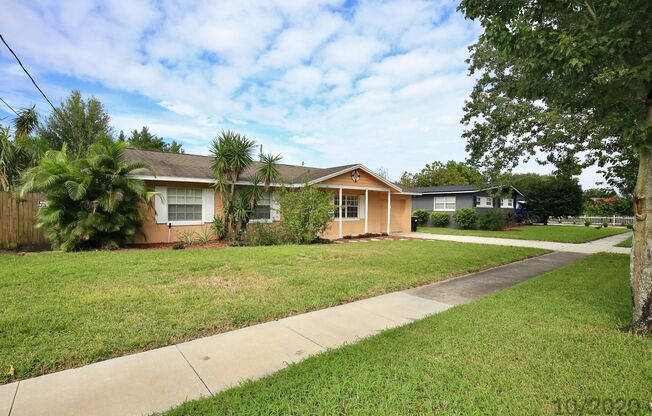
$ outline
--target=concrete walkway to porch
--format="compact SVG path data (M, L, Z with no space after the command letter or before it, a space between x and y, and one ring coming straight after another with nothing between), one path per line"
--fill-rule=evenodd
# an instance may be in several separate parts
M179 344L113 359L81 367L0 386L0 416L49 415L144 415L168 409L186 401L215 394L248 379L257 379L318 353L347 344L388 329L406 324L446 310L455 305L465 303L570 263L589 254L583 253L555 252L526 260L420 287L383 295Z
M556 251L591 254L602 252L609 252L623 254L630 254L631 248L615 247L615 245L631 237L631 233L625 233L611 236L581 244L553 242L549 241L531 240L471 236L457 235L435 234L420 232L412 232L410 233L400 233L399 236L409 238L415 238L427 240L436 240L469 243L508 246L527 247L544 249Z

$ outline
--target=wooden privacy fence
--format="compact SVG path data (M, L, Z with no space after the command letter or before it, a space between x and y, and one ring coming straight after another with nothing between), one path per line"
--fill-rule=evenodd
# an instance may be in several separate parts
M35 227L36 221L36 217L39 205L44 203L44 197L40 194L29 194L25 200L17 201L13 194L6 192L0 192L0 248L10 248L15 245L22 246L47 246L49 244L44 235L43 230Z

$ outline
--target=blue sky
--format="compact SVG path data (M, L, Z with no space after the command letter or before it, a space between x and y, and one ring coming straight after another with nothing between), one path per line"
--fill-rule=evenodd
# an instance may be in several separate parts
M266 152L282 153L284 162L323 166L360 162L373 169L386 168L392 178L398 178L403 170L415 171L434 160L464 160L466 156L461 124L462 106L473 85L464 61L481 28L465 19L455 10L457 3L444 1L334 1L306 0L161 2L135 1L25 1L2 0L3 10L12 12L0 14L0 29L53 102L57 103L76 88L103 101L116 130L128 131L146 125L157 135L182 142L187 152L206 154L209 142L221 129L235 129L262 143ZM17 109L35 104L44 116L50 110L5 49L0 50L0 96ZM582 176L582 183L590 186L598 178L593 169ZM530 163L519 170L545 172L551 169ZM0 105L0 118L12 115Z

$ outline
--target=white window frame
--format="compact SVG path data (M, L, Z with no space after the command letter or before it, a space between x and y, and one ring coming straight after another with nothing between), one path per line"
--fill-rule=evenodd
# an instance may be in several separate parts
M514 208L514 199L512 198L501 198L501 208Z
M343 194L342 197L344 201L341 212L343 213L342 221L355 221L361 219L360 214L361 208L360 203L361 195ZM357 215L354 217L348 217L347 207L349 206L347 199L349 198L355 198L358 202L354 205L350 205L357 207ZM333 199L333 203L335 207L333 214L333 218L337 221L341 220L339 219L340 208L337 202L339 195L334 193Z
M433 211L456 211L456 196L443 196L441 197L433 197Z
M166 193L166 208L168 221L167 222L173 225L201 225L203 222L204 205L203 200L203 190L200 188L169 187L168 187ZM170 205L199 205L201 208L199 219L195 220L170 220ZM194 196L199 198L199 203L189 204L170 204L171 199L170 192L172 190L181 190L186 191L190 190L199 194Z
M273 192L262 192L264 199L262 198L257 202L257 206L260 205L266 205L264 204L260 204L261 201L269 203L269 218L250 218L249 223L269 223L273 222Z
M494 206L494 202L492 197L476 196L476 207L487 208L493 208Z

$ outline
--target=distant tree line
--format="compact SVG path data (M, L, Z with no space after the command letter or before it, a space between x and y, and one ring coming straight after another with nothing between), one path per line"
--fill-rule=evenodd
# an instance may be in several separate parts
M169 142L151 133L147 127L143 126L140 131L134 129L127 139L122 130L116 139L110 123L110 117L101 102L94 97L84 99L79 91L74 91L63 102L42 121L34 108L21 109L11 125L0 125L0 190L7 191L14 188L18 181L21 172L38 164L48 150L61 150L65 144L67 155L72 158L83 158L95 143L110 141L123 142L126 146L142 149L178 153L183 153L182 145L174 140Z

